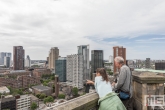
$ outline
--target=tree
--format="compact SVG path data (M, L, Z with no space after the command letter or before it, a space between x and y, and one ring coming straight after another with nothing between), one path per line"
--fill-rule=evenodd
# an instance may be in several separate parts
M75 86L72 90L74 96L78 96L78 88L76 87Z
M113 71L112 73L111 69L107 69L107 72L109 75L113 75Z
M44 99L46 96L43 92L39 97L40 99Z
M51 80L55 80L55 77L53 76L51 76Z
M60 99L65 99L65 95L63 94L59 94L58 97Z
M37 94L36 97L39 98L41 94Z
M18 90L17 93L21 95L23 95L23 91L22 90Z
M37 107L37 105L34 101L31 105L31 110L35 110Z
M52 96L48 96L48 98L47 96L48 102L53 102L54 100Z
M43 84L44 86L48 86L48 85L45 81Z
M54 100L52 96L48 96L48 97L44 99L44 103L51 102L55 101Z

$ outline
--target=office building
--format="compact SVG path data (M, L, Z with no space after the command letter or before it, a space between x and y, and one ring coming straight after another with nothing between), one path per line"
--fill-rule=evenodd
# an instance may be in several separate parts
M16 70L24 70L24 65L25 61L24 63L25 56L25 52L22 46L14 46L13 49L13 69Z
M146 58L145 63L145 68L150 68L151 62L150 63L150 58Z
M124 60L124 64L126 64L126 48L125 48L122 46L116 46L114 47L113 48L113 57L115 60L115 57L119 56L123 58ZM114 74L119 72L118 68L115 66L115 65L114 63L114 67L113 71L114 69Z
M0 52L0 65L6 65L5 59L6 60L5 56L6 57L7 57L8 60L10 57L10 61L8 62L7 61L7 65L8 63L9 65L10 68L11 60L11 53L7 52ZM8 59L8 57L9 57L9 58Z
M11 64L10 65L11 61L11 57L9 57L5 56L4 59L4 66L7 68L9 68Z
M58 75L59 81L62 82L66 82L66 57L62 57L58 58L55 62L55 68L56 66L55 71L56 75Z
M165 62L158 62L156 63L155 64L155 70L165 70Z
M17 110L29 110L31 105L31 97L28 95L23 95L19 96L16 96L16 106Z
M25 61L25 67L31 67L31 60L28 54Z
M84 67L83 69L84 64L83 63L84 59L83 57L85 56L81 55L73 54L75 55L67 55L67 63L66 61L67 65L66 70L67 76L66 74L67 78L67 82L70 86L79 88L83 88L83 71Z
M78 51L78 54L83 55L84 62L83 60L84 64L83 69L84 70L83 75L83 80L90 79L92 78L90 78L91 74L90 76L90 70L89 57L89 45L81 45L77 47Z
M103 60L104 53L103 55L103 50L92 50L91 53L91 65L92 71L90 72L95 73L97 72L95 72L97 68L103 68L104 66L104 60L103 62L104 58Z
M53 70L54 72L55 70L55 60L57 60L59 56L59 51L58 47L52 47L50 50L49 55L48 59L49 57L48 65L49 63L49 69Z

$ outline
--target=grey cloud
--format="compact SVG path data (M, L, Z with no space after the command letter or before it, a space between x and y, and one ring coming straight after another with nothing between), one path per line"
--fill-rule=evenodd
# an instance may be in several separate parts
M164 30L165 18L164 10L165 0L154 1L156 0L128 0L124 1L104 0L62 0L55 2L52 0L37 0L33 1L25 0L22 3L22 0L4 0L0 2L0 13L1 17L0 22L0 41L2 41L1 45L6 46L5 50L2 46L0 48L1 51L9 50L12 51L12 45L23 45L26 50L26 54L30 54L35 59L42 59L46 57L50 48L56 46L62 49L60 51L61 56L65 56L68 54L76 53L77 45L86 44L90 44L92 49L101 49L105 50L105 59L112 53L112 46L119 43L116 41L110 41L110 43L106 43L101 39L110 38L117 38L118 36L125 37L137 37L144 34L152 33L161 34L165 34ZM136 57L140 57L136 55L140 51L135 52L135 56ZM37 53L41 53L38 57ZM134 52L133 49L129 51ZM137 41L140 42L146 42L144 41Z

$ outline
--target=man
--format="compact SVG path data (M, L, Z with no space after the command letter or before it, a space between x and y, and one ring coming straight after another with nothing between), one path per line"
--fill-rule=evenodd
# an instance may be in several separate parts
M119 75L117 77L117 83L115 82L112 83L112 86L114 86L114 90L119 92L119 93L121 92L125 94L128 94L129 97L126 99L122 99L120 96L119 94L119 96L121 100L125 106L127 110L133 110L132 103L133 103L132 96L132 84L131 86L132 80L132 75L129 67L124 64L124 59L121 57L119 56L114 59L115 65L119 70Z

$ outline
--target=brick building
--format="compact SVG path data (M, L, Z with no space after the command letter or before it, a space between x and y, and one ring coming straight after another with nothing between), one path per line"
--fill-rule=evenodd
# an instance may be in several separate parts
M23 76L19 76L17 79L20 83L21 81L22 87L23 88L27 88L31 85L36 85L41 84L40 79L42 78L38 77L36 77L24 75Z
M113 55L115 60L115 57L119 56L123 57L124 61L124 64L126 64L126 48L125 48L122 46L117 46L113 47ZM117 71L118 73L118 70L115 65L114 63L114 75Z
M16 77L22 75L30 75L32 73L30 71L22 70L13 70L11 71L7 71L0 75L6 75L10 77L10 76L13 77L11 76L15 77L14 76Z
M19 81L11 78L7 78L1 77L0 80L0 86L9 86L13 88L21 88L22 87L22 83Z
M51 74L51 70L50 69L42 68L36 68L35 70L34 68L33 75L33 76L38 77L42 77L43 73L45 76L45 74L49 74L50 75Z
M51 95L53 91L52 88L45 86L37 85L39 86L33 86L32 89L32 93L36 94L35 95L43 93L47 95L48 96L50 96Z
M27 88L31 85L40 84L41 82L40 81L40 77L36 77L25 75L21 76L17 76L19 77L16 79L11 78L7 78L1 77L0 80L0 86L9 86L13 88Z

